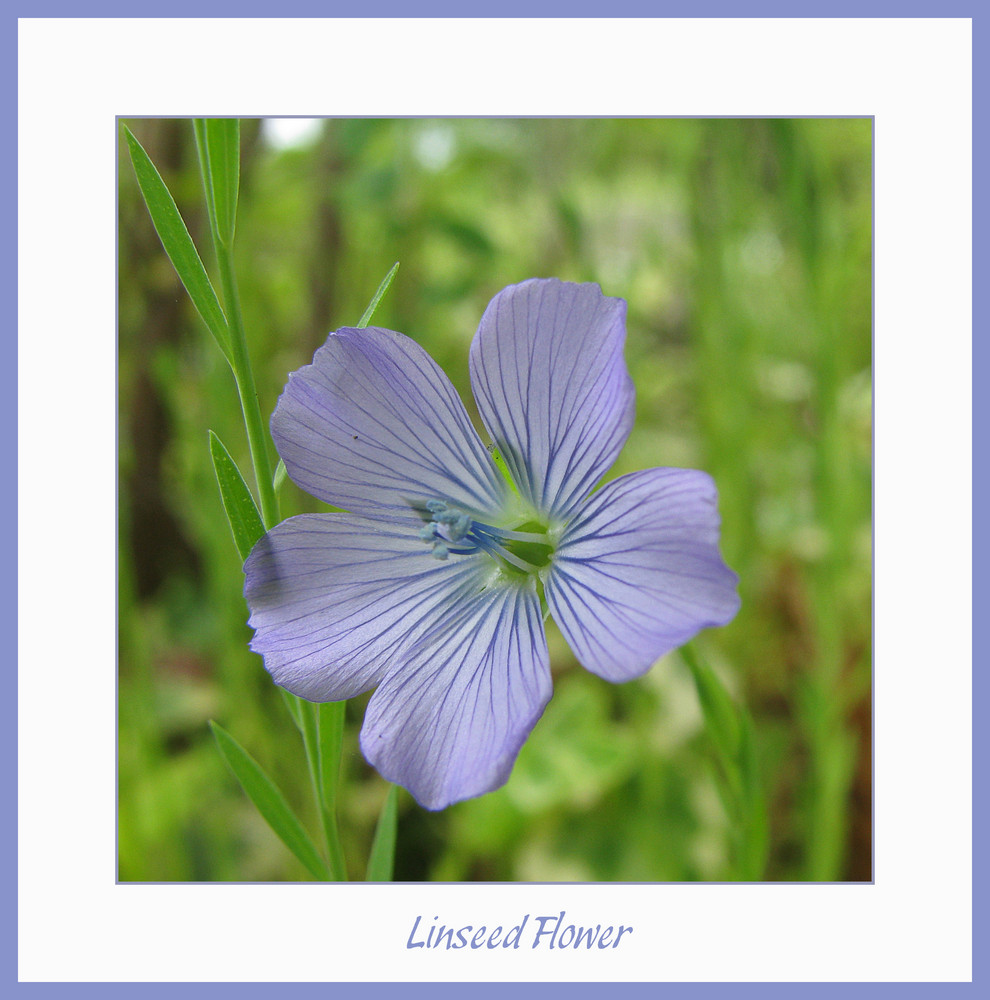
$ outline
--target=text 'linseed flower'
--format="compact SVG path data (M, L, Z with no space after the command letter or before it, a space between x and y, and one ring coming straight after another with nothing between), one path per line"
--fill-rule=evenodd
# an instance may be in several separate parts
M245 564L245 591L255 635L251 645L279 685L313 702L347 699L374 688L361 733L362 751L384 777L406 788L430 810L495 789L506 781L517 754L552 695L544 617L551 613L581 664L613 683L643 675L658 658L707 627L728 623L738 611L737 578L719 556L716 487L705 472L662 467L625 475L593 490L616 458L632 427L634 392L623 358L625 301L604 296L597 285L534 279L502 290L487 307L470 350L473 394L495 451L485 448L448 377L413 340L386 328L342 329L331 334L309 364L291 375L271 421L273 437L291 479L309 493L350 513L301 515L282 522L259 540Z

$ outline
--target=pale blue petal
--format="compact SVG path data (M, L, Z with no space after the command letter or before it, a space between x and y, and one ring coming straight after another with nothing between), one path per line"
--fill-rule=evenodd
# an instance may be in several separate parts
M597 284L567 284L554 279L534 279L502 290L487 307L471 347L470 361L473 392L487 430L504 457L522 496L539 512L553 519L564 519L593 488L612 465L628 435L633 421L634 390L623 359L626 308L624 300L604 296Z
M580 662L589 670L611 681L623 681L644 673L661 656L690 639L703 628L727 624L738 612L737 577L723 562L718 547L719 523L715 485L704 472L679 469L653 469L622 476L595 492L576 514L562 537L544 588L551 613Z
M491 791L506 782L518 752L551 696L551 681L539 599L532 581L526 584L497 584L460 596L401 660L396 659L368 704L360 741L365 756L385 778L406 787L425 808L437 810L457 801Z
M465 510L482 514L501 507L505 496L505 483L477 434L458 395L445 374L413 340L392 331L373 327L337 330L316 353L312 363L291 374L271 421L272 435L291 479L317 498L345 510L374 515L405 509L432 499L446 500Z
M290 518L269 531L255 546L245 564L245 595L251 614L248 624L256 630L250 647L262 657L275 682L297 695L316 702L350 698L375 686L385 674L388 664L440 620L465 590L475 594L490 571L490 560L480 555L451 555L444 561L436 559L413 526L393 526L348 515L314 514Z

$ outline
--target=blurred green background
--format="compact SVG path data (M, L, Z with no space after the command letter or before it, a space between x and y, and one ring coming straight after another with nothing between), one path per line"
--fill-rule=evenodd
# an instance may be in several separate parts
M751 713L769 822L767 880L871 879L871 122L867 120L361 120L242 122L241 200L234 258L263 414L270 415L289 372L307 362L331 329L355 323L394 260L402 266L374 321L416 338L446 370L472 412L467 349L486 303L504 285L538 275L593 282L629 302L626 358L637 390L637 425L610 476L657 465L703 467L719 484L725 560L739 573L742 611L728 627L703 633L693 646ZM305 878L305 871L267 828L221 761L206 723L211 717L230 730L275 778L311 829L317 829L301 741L259 658L249 651L240 563L221 507L206 440L212 427L244 470L251 468L233 380L223 358L185 295L151 226L121 138L119 166L119 878L123 880L275 880ZM396 880L717 880L739 878L731 830L690 673L676 652L639 680L615 687L581 670L553 625L548 628L556 693L502 790L433 814L401 795ZM186 120L127 120L164 176L210 269L209 239L191 124ZM356 745L365 698L349 703L340 819L351 876L360 879L386 784L364 762ZM283 516L322 507L288 482L281 493Z

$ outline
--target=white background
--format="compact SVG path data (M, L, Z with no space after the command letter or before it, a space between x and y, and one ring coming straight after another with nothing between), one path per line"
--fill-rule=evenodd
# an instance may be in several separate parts
M234 46L226 43L230 21L20 21L20 471L20 977L27 980L939 980L971 977L970 476L971 27L969 21L664 21L239 21ZM115 634L115 115L876 115L876 885L114 886ZM405 950L415 915L451 924L509 924L562 909L576 922L633 924L618 950L588 952ZM72 158L71 184L59 162L66 150Z

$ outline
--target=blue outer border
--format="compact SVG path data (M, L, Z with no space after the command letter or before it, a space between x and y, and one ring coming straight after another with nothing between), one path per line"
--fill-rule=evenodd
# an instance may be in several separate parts
M163 18L204 17L314 17L442 17L477 18L594 17L605 18L630 17L739 17L743 18L886 17L975 18L975 1L949 0L942 5L922 0L903 0L899 4L888 0L835 0L797 7L792 0L763 0L750 4L725 0L617 0L607 4L594 0L503 0L497 3L466 4L463 0L422 0L414 5L400 0L365 0L364 4L347 0L284 0L279 5L261 3L256 0L236 3L231 0L173 0L169 2L153 1L137 8L132 0L104 0L90 5L89 17ZM67 0L23 4L18 17L80 17L80 4Z
M987 154L987 129L990 119L987 108L988 76L986 61L990 54L982 30L988 20L973 23L973 118L972 175L973 235L971 272L973 276L972 314L973 460L973 578L972 582L973 640L972 659L973 667L972 705L973 737L973 982L986 981L987 961L982 947L977 947L975 942L989 938L986 901L988 863L985 851L976 846L989 841L986 770L988 739L987 728L977 724L976 705L986 708L990 684L985 667L990 660L990 633L985 614L978 613L990 600L990 579L984 559L990 553L987 525L977 514L984 503L990 508L990 475L987 468L986 428L990 422L990 403L985 393L979 392L978 372L986 378L990 353L986 340L987 322L990 312L986 285L977 281L977 276L986 274L988 263L986 230L990 220L986 186L976 180L990 172L990 158Z
M326 997L329 988L346 997L371 998L400 995L406 1000L462 1000L466 992L479 1000L501 1000L507 990L520 997L566 997L570 1000L600 997L604 989L635 1000L659 995L697 997L724 996L743 997L848 995L849 984L817 983L784 984L696 983L648 984L542 983L536 984L380 983L314 984L51 983L18 985L36 995L133 996L160 997L193 992L242 998L282 995ZM714 0L651 3L646 0L614 0L608 7L579 0L504 0L495 7L467 10L463 0L429 0L415 6L393 0L367 0L363 5L313 0L285 0L276 12L257 5L258 16L299 17L465 17L794 17L794 0L768 0L750 5ZM990 171L986 150L988 53L975 3L933 3L916 0L843 0L801 9L804 17L959 17L973 20L973 274L986 274L987 192L976 180ZM974 709L973 894L973 941L986 940L986 856L976 845L988 842L986 784L982 766L987 760L987 731L977 723ZM990 503L990 474L982 431L990 419L990 398L977 391L990 354L985 335L973 337L973 512ZM79 4L63 1L36 4L4 19L0 43L14 121L17 114L17 17L80 17ZM0 985L17 984L17 851L7 850L2 886L6 919L0 953ZM0 369L5 466L17 468L17 339L9 335ZM17 638L16 587L17 518L15 496L5 521L8 555L0 578L4 599L0 627L13 646ZM142 17L244 17L250 4L221 0L173 0L142 7ZM2 732L4 801L17 801L17 708L16 689L4 700L5 720ZM973 517L973 610L986 606L990 588L984 556L988 548L987 524ZM12 264L17 254L17 213L16 156L11 149L6 160L11 177L0 205L0 217ZM945 984L857 983L856 992L902 997L942 995ZM973 663L990 663L990 631L980 614L973 614ZM87 13L92 17L135 17L134 0L104 0ZM986 289L973 281L973 330L986 330L988 314ZM16 330L17 268L4 267L5 302L14 304L7 329ZM986 979L983 949L973 947L973 984L953 984L952 989L969 992ZM973 705L985 705L989 680L984 670L973 670Z

